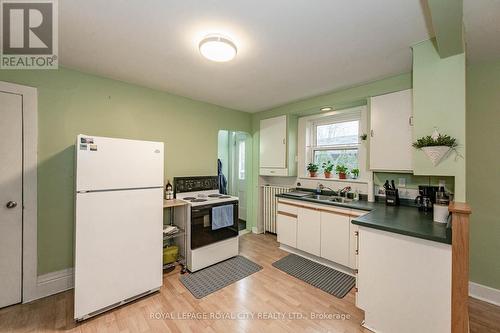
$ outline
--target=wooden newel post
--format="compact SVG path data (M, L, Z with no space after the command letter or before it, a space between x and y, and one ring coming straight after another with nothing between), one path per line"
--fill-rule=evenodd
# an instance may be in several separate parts
M466 203L452 202L449 206L449 211L452 215L452 286L451 307L452 333L465 333L469 332L468 296L469 276L469 217L471 213L471 209Z

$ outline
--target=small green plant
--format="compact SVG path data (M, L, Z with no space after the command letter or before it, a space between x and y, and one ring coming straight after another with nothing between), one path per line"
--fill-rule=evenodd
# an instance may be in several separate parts
M360 135L360 139L363 141L367 140L367 134L366 133L362 133L364 134Z
M342 173L347 174L348 170L349 169L345 166L341 164L340 164L336 166L336 169L335 167L337 173L340 174Z
M319 167L318 165L313 163L309 163L307 167L307 171L308 170L311 177L316 177Z
M351 173L354 177L354 178L358 178L359 174L359 169L357 168L355 168L350 171Z
M412 144L413 147L417 149L421 149L425 147L438 146L446 146L452 148L456 148L458 145L455 138L450 137L449 135L445 135L439 134L435 139L431 136L427 136L420 138Z
M346 179L347 177L348 169L345 165L339 164L336 166L336 172L338 173L339 177L339 179Z
M334 167L334 164L330 161L328 161L324 163L323 162L322 166L325 173L331 173Z
M307 167L307 170L310 172L317 172L319 168L319 166L318 165L313 163L309 163Z

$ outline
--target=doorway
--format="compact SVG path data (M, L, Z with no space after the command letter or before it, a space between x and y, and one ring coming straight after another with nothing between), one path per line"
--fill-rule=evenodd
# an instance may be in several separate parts
M238 212L239 218L239 228L240 232L248 229L247 228L249 200L252 198L249 194L251 161L250 162L251 152L251 138L249 134L244 132L239 131L221 130L218 135L218 158L221 162L222 166L221 170L227 181L227 193L239 198Z
M23 152L22 147L23 133L22 104L23 100L21 95L0 91L0 133L2 133L2 140L0 140L0 154L2 161L0 165L0 279L0 308L22 302L22 245L23 237L22 194Z
M45 289L40 291L37 282L37 146L38 130L37 107L37 88L0 81L0 132L3 136L0 145L0 198L0 308L22 302L28 302L44 296Z

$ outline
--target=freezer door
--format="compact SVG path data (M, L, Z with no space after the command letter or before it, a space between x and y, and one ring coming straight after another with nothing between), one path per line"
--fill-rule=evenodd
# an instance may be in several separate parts
M164 160L164 146L162 142L141 141L100 137L85 135L78 135L76 146L76 190L81 191L152 187L163 186Z
M154 189L77 193L76 204L75 249L75 319L79 319L91 313L151 290L157 289L162 285L163 207L162 188Z

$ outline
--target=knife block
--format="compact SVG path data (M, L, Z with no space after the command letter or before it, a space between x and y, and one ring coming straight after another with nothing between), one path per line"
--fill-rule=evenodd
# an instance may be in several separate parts
M386 198L386 205L389 206L398 206L400 203L398 189L387 189L385 190Z

